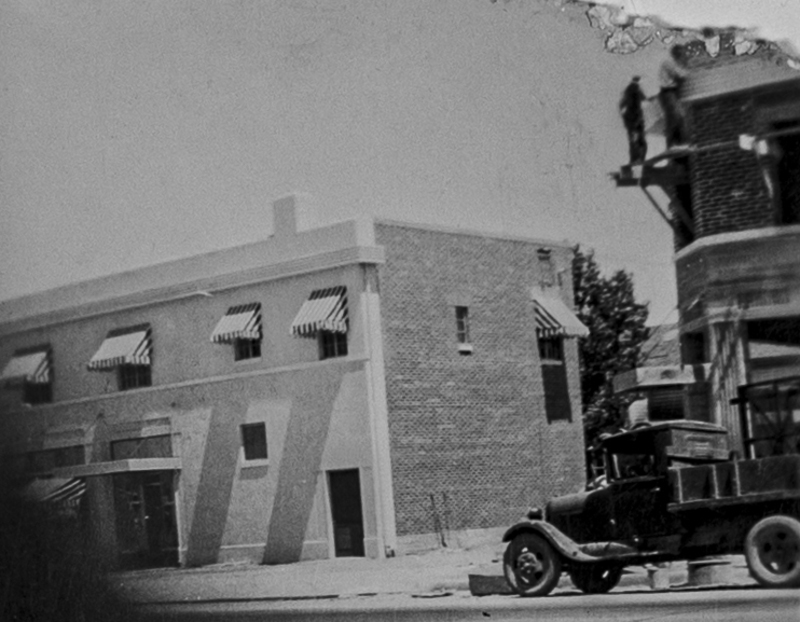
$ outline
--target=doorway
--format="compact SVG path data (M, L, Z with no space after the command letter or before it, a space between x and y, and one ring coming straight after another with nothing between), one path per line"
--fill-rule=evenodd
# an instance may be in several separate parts
M170 471L144 471L121 473L113 475L115 515L120 567L126 569L178 566L178 544L174 489L174 473Z
M348 470L328 471L328 481L334 540L335 553L336 557L343 557L352 556L361 557L365 556L364 547L364 534L359 472L357 468Z

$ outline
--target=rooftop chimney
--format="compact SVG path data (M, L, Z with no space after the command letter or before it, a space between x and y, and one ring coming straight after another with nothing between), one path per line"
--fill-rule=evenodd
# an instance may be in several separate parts
M299 231L315 228L320 224L315 220L319 217L312 195L305 193L293 193L273 201L273 236L278 238L295 236Z

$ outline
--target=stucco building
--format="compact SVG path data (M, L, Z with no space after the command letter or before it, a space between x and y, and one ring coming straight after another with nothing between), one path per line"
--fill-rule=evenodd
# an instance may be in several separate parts
M684 413L691 418L705 419L726 425L740 455L757 456L800 450L800 157L800 76L779 53L736 57L732 41L725 41L717 59L698 55L691 60L691 74L683 90L689 145L674 148L667 159L657 158L638 169L624 171L616 178L620 186L660 186L669 198L669 215L674 231L682 366L636 370L617 380L619 390L667 387L684 395Z
M2 453L6 470L40 497L52 496L81 509L97 544L119 566L196 565L233 560L280 563L345 555L378 557L436 546L510 524L532 504L583 485L584 460L576 338L586 331L571 312L571 250L567 244L364 219L314 229L304 226L313 216L303 195L288 196L273 203L273 234L264 241L88 281L0 303Z

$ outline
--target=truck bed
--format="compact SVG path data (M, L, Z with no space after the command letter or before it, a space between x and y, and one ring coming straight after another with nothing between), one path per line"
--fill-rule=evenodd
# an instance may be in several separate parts
M671 501L668 505L668 510L672 512L702 508L711 508L738 504L800 498L800 455L793 454L749 460L734 461L686 467L672 467L668 470L671 490Z

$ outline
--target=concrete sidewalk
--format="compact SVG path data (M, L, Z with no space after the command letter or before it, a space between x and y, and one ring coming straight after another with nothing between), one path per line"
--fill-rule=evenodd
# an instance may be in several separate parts
M469 575L497 578L487 581L502 588L502 546L480 546L472 549L441 549L427 553L401 556L389 559L341 558L273 566L249 564L229 564L208 566L194 569L160 569L114 573L111 579L123 596L140 603L215 602L317 599L383 594L406 594L420 598L441 596L458 591L469 591ZM648 591L652 589L647 570L641 567L626 568L618 587L614 591ZM724 572L723 585L756 585L747 572L743 557L731 556ZM662 589L679 589L687 584L687 563L679 562L660 574ZM577 592L565 573L554 593Z

